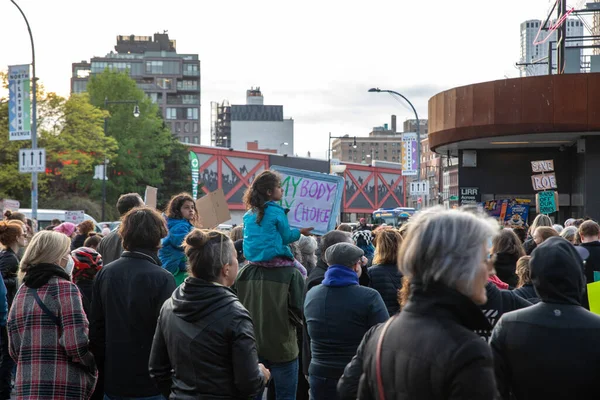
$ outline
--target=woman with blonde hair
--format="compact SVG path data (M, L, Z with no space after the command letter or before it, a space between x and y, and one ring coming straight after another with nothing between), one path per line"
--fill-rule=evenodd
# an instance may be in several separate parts
M389 314L392 316L399 311L399 305L397 300L398 292L402 286L402 275L398 269L398 252L403 240L399 231L391 228L381 228L375 234L374 242L375 250L373 261L374 265L368 268L368 274L370 278L370 287L378 291L383 299Z
M243 225L238 225L232 229L229 235L231 239L234 243L238 240L243 239Z
M538 227L552 227L552 222L549 216L542 214L536 215L536 217L530 227L529 227L527 239L523 245L526 255L530 255L536 247L537 245L533 238L533 234Z
M20 273L23 283L17 292L8 319L8 329L10 354L18 365L14 388L16 398L89 399L95 387L97 376L95 360L89 349L88 330L88 322L83 307L79 291L69 278L74 264L69 252L71 241L66 235L52 231L42 231L35 235L26 250L20 265Z

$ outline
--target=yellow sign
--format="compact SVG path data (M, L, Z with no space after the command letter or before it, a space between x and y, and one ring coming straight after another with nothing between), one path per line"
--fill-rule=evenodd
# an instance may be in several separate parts
M590 311L600 316L600 282L595 282L593 283L587 284L587 291L590 309Z

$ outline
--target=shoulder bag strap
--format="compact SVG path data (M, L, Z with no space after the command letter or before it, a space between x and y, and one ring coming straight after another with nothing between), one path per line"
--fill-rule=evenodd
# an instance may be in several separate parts
M61 326L59 318L51 312L48 308L43 302L39 296L36 289L30 289L30 290L33 294L35 300L39 306L47 316L51 318L54 323L59 327Z
M394 317L389 318L385 325L384 325L378 340L376 351L376 376L378 393L379 393L378 400L385 400L385 396L383 383L381 369L381 356L383 341L385 334L391 323L394 320L396 316L392 316Z

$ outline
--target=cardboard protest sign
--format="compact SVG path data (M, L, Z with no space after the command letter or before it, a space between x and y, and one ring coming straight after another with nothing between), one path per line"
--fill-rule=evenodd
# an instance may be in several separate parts
M157 188L150 186L146 186L145 194L144 198L144 202L147 206L152 208L156 208L157 204Z
M2 210L2 214L8 210L13 211L18 211L20 207L20 202L17 200L5 199L1 201L0 202L1 205L0 210Z
M556 177L554 173L545 174L535 175L531 176L532 184L534 190L539 191L546 190L557 189Z
M558 211L558 193L554 191L546 191L540 192L536 195L536 202L537 212L540 214L550 214Z
M220 224L225 222L231 219L230 212L222 189L220 188L213 192L209 193L195 201L196 207L199 217L200 226L204 229L211 229L215 228Z
M283 195L280 205L289 211L287 215L290 226L298 228L314 227L313 234L323 235L335 228L337 217L340 211L344 182L342 177L320 173L277 166L271 168L281 174Z
M84 211L65 211L65 222L70 222L76 225L77 225L84 221L85 220L85 216Z

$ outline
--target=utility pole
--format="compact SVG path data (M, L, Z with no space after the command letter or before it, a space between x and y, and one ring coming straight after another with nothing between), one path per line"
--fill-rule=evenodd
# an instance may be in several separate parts
M566 65L565 54L566 41L567 31L567 20L565 20L560 26L557 30L557 74L563 74ZM560 21L566 14L567 7L566 0L558 0L557 21Z

